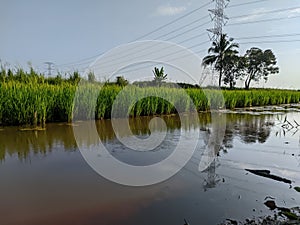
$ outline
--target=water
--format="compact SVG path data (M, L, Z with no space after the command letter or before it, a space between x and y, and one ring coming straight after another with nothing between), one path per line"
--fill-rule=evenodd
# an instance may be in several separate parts
M299 194L287 184L248 173L245 169L268 169L274 174L293 180L292 186L300 186L300 152L299 141L300 131L284 122L285 114L290 123L295 125L294 119L300 122L300 112L280 113L230 113L226 112L212 118L210 114L199 114L200 123L195 124L188 116L185 125L181 126L179 117L175 116L160 117L167 123L167 134L163 143L152 151L142 153L125 148L116 138L109 120L97 121L97 128L101 139L112 155L122 161L135 165L147 165L155 163L169 156L178 142L179 136L192 129L200 130L199 141L194 155L182 170L168 180L158 184L144 187L129 187L114 183L98 175L86 162L78 149L73 133L73 128L68 124L47 124L47 131L21 131L16 127L4 127L0 131L0 225L20 224L25 225L53 224L57 225L96 224L130 225L135 224L163 224L182 225L184 218L192 225L200 224L204 225L217 224L227 219L241 219L262 216L271 213L263 204L267 196L275 198L278 206L291 207L300 205ZM130 119L131 131L140 138L147 138L150 134L148 126L151 117ZM208 138L215 134L217 141L212 144L217 157L205 171L198 170L201 157L207 146L212 146ZM226 120L223 138L218 136L220 123L213 123L219 117ZM87 139L83 141L86 146L93 145L92 140ZM79 122L77 126L86 126L87 122ZM162 132L158 129L154 132Z

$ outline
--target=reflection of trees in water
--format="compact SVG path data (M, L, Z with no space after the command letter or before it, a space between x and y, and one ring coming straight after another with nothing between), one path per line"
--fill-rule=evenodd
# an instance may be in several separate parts
M125 119L116 119L116 124L118 127L117 132L120 137L126 137L132 134L128 131L126 125L128 121L132 133L135 135L150 135L149 122L156 116L142 116L144 117L129 118L129 120ZM180 129L189 130L194 128L199 129L199 124L195 123L198 119L195 114L187 114L182 116L183 120L181 122L179 115L159 116L159 118L163 119L167 127L168 133L172 133L176 130ZM102 141L108 141L116 138L115 132L113 129L112 124L110 120L100 120L96 122L96 123L99 136ZM154 131L162 131L165 129L158 124L154 124Z
M50 152L59 145L66 151L72 151L77 149L77 144L74 135L72 126L65 124L48 124L45 131L21 131L16 127L6 127L0 131L0 161L3 161L7 155L16 155L20 160L29 159L31 154L40 154L45 155ZM86 146L97 144L99 138L104 142L115 139L116 137L115 133L112 127L111 120L98 120L100 121L83 122L79 122L75 125L79 127L81 133L82 139L78 140L80 144L84 144ZM172 134L175 130L182 129L188 130L196 127L198 129L199 125L195 123L196 116L183 116L184 121L180 121L179 116L174 115L170 116L166 116L160 117L165 121L169 133ZM150 120L154 117L140 117L138 118L130 118L129 122L131 130L134 135L150 135L149 124ZM122 133L122 126L120 130L122 136L128 136L128 133ZM96 123L97 133L92 132ZM155 130L159 131L160 127L155 125ZM99 136L92 136L95 134Z
M272 123L267 122L272 120L273 115L267 115L261 114L263 115L239 114L228 114L225 135L223 142L225 148L233 148L233 138L236 136L240 137L241 140L246 143L255 143L257 142L262 143L266 142L267 138L270 136Z
M5 160L6 155L16 155L21 160L28 159L31 153L34 154L40 154L44 155L53 150L56 145L62 145L65 151L72 151L76 148L76 144L75 140L73 136L73 131L71 126L51 124L47 126L47 131L20 131L15 127L10 127L4 128L4 130L0 132L0 159L1 161Z
M234 136L238 136L247 143L252 143L258 141L264 143L270 134L270 127L266 125L265 121L269 120L271 116L262 115L258 116L243 114L226 114L226 127L224 139L220 134L218 124L215 124L214 127L210 127L213 122L211 113L199 113L199 124L195 123L195 118L189 115L183 116L184 121L180 121L179 116L165 116L161 117L166 122L168 131L171 135L175 130L182 129L188 130L191 129L199 129L207 133L207 137L212 136L208 132L214 131L215 138L211 139L216 142L206 142L213 151L213 155L217 155L223 143L226 149L232 147L232 141ZM77 147L73 132L73 127L61 124L47 124L47 131L20 131L15 127L8 127L0 132L0 161L4 160L6 155L17 155L19 159L28 159L31 153L36 154L45 154L52 151L58 145L62 145L65 151L74 151ZM138 118L131 118L129 122L132 133L136 135L150 135L150 131L148 125L150 121L153 117L142 117ZM116 138L110 120L95 121L99 137L104 142ZM82 130L86 137L82 142L88 146L95 144L95 139L90 137L89 132L90 127L84 122L77 124L86 128Z
M210 124L207 124L207 131L203 130L205 132L204 136L204 140L206 147L205 151L210 151L203 154L211 154L214 158L203 172L207 172L207 177L203 186L205 191L210 188L214 188L220 181L219 177L216 172L216 168L218 167L218 158L220 150L226 151L227 148L233 148L233 140L235 136L241 137L239 138L246 143L253 143L257 142L264 143L270 135L272 123L265 123L273 117L269 115L264 115L256 116L258 115L240 114L222 114L226 116L226 125L222 126L223 121L222 116L216 117L212 119ZM211 139L214 141L209 141L209 140L213 134L215 136ZM213 122L217 120L217 124Z

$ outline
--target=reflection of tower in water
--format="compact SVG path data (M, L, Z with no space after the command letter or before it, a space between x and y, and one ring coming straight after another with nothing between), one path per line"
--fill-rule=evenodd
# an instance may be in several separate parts
M216 173L216 169L218 166L218 162L217 157L219 154L224 137L226 124L226 115L225 115L221 113L213 113L211 114L212 118L212 121L211 128L207 130L204 136L205 149L202 155L201 160L199 166L199 170L204 172L207 173L207 178L203 186L205 191L209 188L214 188L220 180L219 178L218 180L218 176Z
M219 166L217 158L214 158L210 165L208 167L204 172L207 172L207 179L205 179L205 182L203 186L205 191L208 189L216 187L216 185L221 181L216 173L216 168Z
M205 190L210 188L214 188L218 182L220 180L215 180L217 179L216 170L216 160L214 159L212 163L211 163L207 169L207 179L205 180L204 189Z

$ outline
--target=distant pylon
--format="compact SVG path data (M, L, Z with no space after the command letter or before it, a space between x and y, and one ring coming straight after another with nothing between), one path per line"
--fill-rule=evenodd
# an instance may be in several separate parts
M44 63L49 66L47 68L48 72L48 76L51 76L52 73L51 72L53 69L52 65L53 67L54 63L52 62L46 62Z

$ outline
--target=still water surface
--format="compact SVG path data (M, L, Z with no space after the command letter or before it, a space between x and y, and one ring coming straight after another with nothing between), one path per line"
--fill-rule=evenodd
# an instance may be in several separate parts
M219 143L214 143L214 150L217 157L205 171L198 171L201 155L209 143L208 139L216 129L210 114L199 113L200 123L194 124L192 119L187 126L182 127L178 116L169 116L161 117L167 123L167 134L163 143L155 150L143 153L129 150L118 141L112 129L110 120L97 121L98 134L112 155L122 161L135 165L148 165L166 158L172 151L182 133L191 128L200 130L199 142L194 155L182 170L166 181L155 185L144 187L129 187L120 185L107 180L93 171L84 160L77 146L73 133L73 127L67 124L48 124L46 131L21 131L16 127L5 127L0 130L0 225L53 225L82 225L104 225L108 224L119 225L150 225L183 224L184 217L191 225L217 224L227 219L242 219L266 215L271 213L263 204L266 197L270 196L276 199L277 205L287 207L300 206L300 195L287 184L248 173L245 169L266 169L277 175L290 179L293 186L300 186L300 133L296 127L283 126L285 117L293 124L295 120L300 122L300 112L276 113L220 113L221 118L226 118L225 138L218 138ZM140 138L147 138L149 134L148 124L151 117L130 119L131 131ZM77 126L85 126L85 122L80 122ZM85 140L87 145L92 144Z

